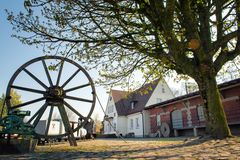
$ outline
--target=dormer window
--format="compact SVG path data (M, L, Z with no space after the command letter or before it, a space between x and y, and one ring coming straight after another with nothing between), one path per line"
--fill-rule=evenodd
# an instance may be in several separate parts
M136 102L137 101L131 101L130 106L131 104L131 109L134 109Z

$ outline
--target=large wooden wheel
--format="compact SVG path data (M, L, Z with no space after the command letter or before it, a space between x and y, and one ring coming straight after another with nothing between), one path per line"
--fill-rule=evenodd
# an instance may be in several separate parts
M57 56L45 56L33 59L24 64L14 73L9 82L6 93L6 103L9 113L10 113L17 109L24 110L33 110L31 116L27 119L25 123L31 124L35 127L38 125L39 121L45 117L46 125L44 132L36 133L37 137L44 138L57 138L65 136L73 135L73 133L85 125L89 120L94 108L96 99L95 88L92 80L86 70L77 63L69 59ZM65 132L53 133L55 134L49 133L50 124L53 119L53 113L57 112L59 114L57 119L62 123L65 129ZM17 91L17 93L22 92L21 96L27 94L27 98L23 99L21 104L14 105L11 98L12 90ZM72 127L69 118L68 112L74 114L79 123L76 127ZM65 65L68 69L64 69ZM85 111L83 115L81 111ZM83 108L88 105L88 108ZM35 69L35 72L31 71Z

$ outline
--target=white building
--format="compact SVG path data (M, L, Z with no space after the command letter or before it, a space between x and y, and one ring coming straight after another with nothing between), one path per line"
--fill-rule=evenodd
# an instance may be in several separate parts
M113 90L110 91L107 105L106 110L106 116L104 122L104 135L115 134L125 136L130 136L139 137L148 136L150 133L150 119L148 111L143 109L146 107L169 99L174 97L172 92L167 84L164 80L156 80L151 83L145 85L134 92L129 94L129 93L125 91Z

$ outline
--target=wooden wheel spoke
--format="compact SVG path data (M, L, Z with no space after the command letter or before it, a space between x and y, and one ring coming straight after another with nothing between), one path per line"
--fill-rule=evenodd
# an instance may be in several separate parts
M45 136L49 135L48 134L49 129L52 117L52 113L53 113L54 106L51 106L48 119L47 124L47 126L45 132Z
M64 96L64 98L69 99L80 101L84 102L93 103L93 100L92 100L81 98L70 96L66 96L68 95Z
M72 129L70 125L70 124L66 111L63 105L62 106L58 106L59 112L61 116L65 129L65 131L69 133L73 133Z
M46 60L42 60L42 63L44 67L45 72L47 76L49 83L52 88L53 84L53 83L50 75L45 61Z
M56 85L57 87L59 85L62 72L64 63L64 61L61 61L61 63L58 74Z
M40 80L34 75L25 68L23 70L31 77L43 87L43 88L48 89L48 87Z
M64 100L64 105L67 107L81 118L86 118L82 115L68 103L65 101Z
M15 109L21 107L31 104L41 101L45 99L46 98L42 97L40 98L26 102L15 106L12 106L11 109Z
M61 86L63 88L75 77L80 70L79 68L78 70L73 73L72 76L69 77L69 79L67 79L65 83Z
M74 136L73 131L70 124L66 111L63 105L59 106L58 105L59 112L62 118L63 123L65 128L66 133L68 133L68 138L70 145L78 146L77 145L76 140Z
M36 118L37 115L41 112L42 112L42 111L45 107L47 104L48 103L44 103L34 115L29 119L27 123L31 123L31 121L35 118Z
M13 85L10 87L12 88L25 91L36 93L43 94L46 92L44 91L35 89L24 87Z
M69 92L82 88L92 85L89 83L88 83L80 86L79 86L68 89L65 90L65 92Z
M40 120L46 109L48 105L49 104L45 103L41 110L38 114L34 122L33 123L34 128L35 128Z

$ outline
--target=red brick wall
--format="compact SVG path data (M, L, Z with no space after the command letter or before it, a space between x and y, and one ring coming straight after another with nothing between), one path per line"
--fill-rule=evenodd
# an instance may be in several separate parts
M233 97L238 97L240 97L240 86L238 86L233 88L225 90L221 92L225 100L223 103L225 111L227 117L228 123L240 123L240 102L239 98L237 99L235 99ZM230 99L232 100L226 100L228 99L227 98ZM231 98L232 96L233 100Z
M224 99L223 102L224 108L226 113L227 119L229 123L239 123L240 125L240 99L239 101L240 93L240 85L236 87L227 89L221 91L221 95L222 94ZM150 112L151 133L156 133L157 129L156 115L164 113L168 113L167 114L161 115L161 122L165 122L169 124L171 127L171 112L176 109L182 109L186 107L183 105L183 101L179 101L162 107L158 106L149 110ZM202 104L202 100L200 96L194 98L194 97L189 99L190 105L190 109L192 121L192 126L197 126L204 125L205 122L200 122L197 113L197 105ZM187 114L186 110L182 110L183 122L183 127L188 127L187 120ZM237 97L239 98L231 100L225 98L228 98ZM192 106L196 106L195 108Z

